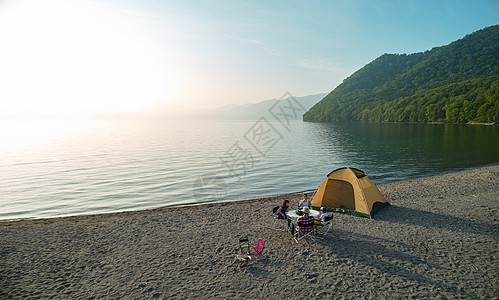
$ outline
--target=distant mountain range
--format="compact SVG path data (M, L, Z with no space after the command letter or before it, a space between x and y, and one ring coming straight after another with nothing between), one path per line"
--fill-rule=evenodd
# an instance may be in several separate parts
M304 121L321 122L352 121L399 122L445 122L454 123L483 122L488 123L499 122L499 24L478 31L450 44L421 53L409 54L384 54L354 73L346 79L304 115Z
M263 116L269 119L273 118L271 114L269 114L269 109L279 101L285 101L289 98L278 100L280 99L274 99L266 100L253 104L233 105L229 105L218 108L210 109L196 112L192 112L192 117L199 119L208 119L215 120L213 119L226 120L257 120ZM304 108L300 113L302 114L309 110L314 105L327 95L326 93L319 94L300 97L289 97L296 101Z

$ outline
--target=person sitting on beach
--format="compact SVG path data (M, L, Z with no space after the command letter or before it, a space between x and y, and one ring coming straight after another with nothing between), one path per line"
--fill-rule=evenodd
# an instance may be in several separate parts
M308 197L306 193L304 193L302 197L303 197L301 201L299 203L299 208L301 208L306 207L311 208L311 201L306 198Z
M307 234L315 230L314 229L313 223L314 225L314 218L309 215L310 211L311 210L307 207L302 208L303 215L298 218L296 222L297 226L296 230L301 232L305 234Z
M325 208L323 207L321 207L320 210L320 214L319 216L314 218L315 220L315 224L318 225L325 225L326 223L326 219L329 215L325 212Z
M277 215L278 219L283 219L287 220L287 225L289 228L291 221L286 214L289 208L289 200L284 200L282 205L277 211Z

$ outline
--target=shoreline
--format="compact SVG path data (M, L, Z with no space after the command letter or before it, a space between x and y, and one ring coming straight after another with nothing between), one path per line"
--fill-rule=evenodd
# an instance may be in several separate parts
M494 164L460 171L378 184L379 188L391 205L378 212L373 220L342 214L334 214L333 234L321 239L294 241L289 232L272 230L271 209L287 198L295 208L299 197L293 194L229 202L92 215L0 222L0 298L75 298L188 299L199 298L274 299L306 297L310 298L367 299L392 298L439 298L490 299L496 297L499 290L499 250L499 164ZM266 242L262 255L247 263L236 262L234 258L238 251L238 239L246 235L253 247L260 238Z
M259 201L269 198L291 197L295 196L300 197L302 193L307 192L313 193L315 189L310 189L308 190L264 196L256 198L242 199L239 200L233 199L221 201L201 202L193 202L181 204L164 205L157 207L132 210L128 210L112 212L96 213L48 217L30 217L24 218L0 219L0 226L5 223L41 220L62 219L68 219L82 217L87 217L107 215L117 215L138 213L145 212L149 212L157 210L162 210L176 208L193 207L206 205L210 206L218 204L221 205L225 205L233 203L239 203ZM397 182L437 176L470 170L478 169L490 166L499 165L499 163L493 163L474 167L465 168L428 175L405 179L400 179L388 181L384 181L381 183L375 183L377 186Z
M420 124L441 125L475 125L494 126L498 126L499 124L498 122L492 122L488 123L480 122L474 122L472 121L464 123L458 123L440 122L436 121L428 122L406 122L386 121L382 121L378 122L372 121L351 121L349 122L360 123L375 123L396 124ZM306 121L302 120L303 122L316 123L331 123L346 122L344 121L322 122Z

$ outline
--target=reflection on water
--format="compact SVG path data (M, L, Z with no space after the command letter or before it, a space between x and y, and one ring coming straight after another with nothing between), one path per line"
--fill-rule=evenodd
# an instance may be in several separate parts
M277 122L273 123L276 136L283 136L262 154L246 138L255 121L123 121L90 121L31 123L0 121L0 219L27 217L46 217L131 210L202 201L237 200L313 189L319 186L330 171L345 166L356 167L366 172L373 181L378 182L429 175L498 162L499 144L499 126L348 123L324 124L293 122L286 129ZM228 168L226 157L239 147L247 157L251 157L251 162L244 165L237 161Z
M331 155L340 153L343 160L368 172L369 176L379 182L389 180L402 179L417 176L429 175L499 162L499 128L495 126L479 126L448 124L437 124L355 123L313 124L305 124L310 127L310 134L318 136L312 140L321 144L323 148L330 149Z

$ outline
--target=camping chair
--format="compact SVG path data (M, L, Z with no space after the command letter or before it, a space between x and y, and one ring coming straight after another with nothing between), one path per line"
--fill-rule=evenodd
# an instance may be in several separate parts
M262 253L263 250L265 246L265 242L261 240L258 241L259 245L252 248L256 251L255 256L256 256Z
M240 254L245 254L250 255L250 250L249 241L247 237L244 237L239 239L240 249L239 249Z
M287 225L287 220L285 219L280 219L279 217L279 213L277 212L280 207L281 206L277 206L272 209L272 215L274 218L274 227L273 229L281 231L285 231L288 230Z
M312 238L314 238L314 224L313 222L310 224L303 224L297 223L293 223L293 225L298 226L295 230L295 228L291 229L293 230L293 237L298 244L298 241L308 236Z
M240 244L239 251L239 255L238 253L235 257L235 261L244 262L251 260L252 256L251 258L250 252L249 241L247 237L245 237L239 239L239 246Z
M333 223L333 215L329 216L324 219L325 223L320 225L316 224L316 225L319 229L320 227L322 231L320 234L322 235L322 239L324 239L326 235L332 227ZM319 231L318 229L317 231Z

